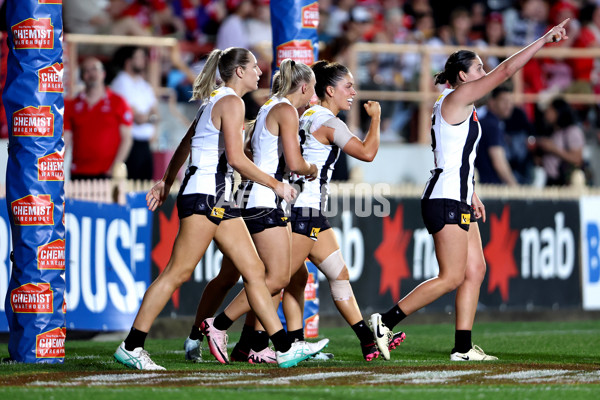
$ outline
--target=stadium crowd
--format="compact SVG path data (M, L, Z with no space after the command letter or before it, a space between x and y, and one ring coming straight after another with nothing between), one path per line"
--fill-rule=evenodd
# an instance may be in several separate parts
M595 0L460 0L450 2L439 0L319 0L320 19L318 31L320 45L319 58L348 64L348 49L351 43L361 42L378 43L475 46L524 46L565 18L569 18L569 38L558 45L579 48L600 47L600 2ZM63 0L65 32L110 35L139 35L177 38L179 47L161 60L161 84L173 89L179 102L188 102L194 77L200 71L207 55L213 48L241 47L250 49L257 57L263 74L258 88L269 88L272 56L269 0L91 0L84 2L77 0ZM523 71L524 93L543 93L548 101L512 107L514 111L500 121L503 139L496 144L504 149L504 156L515 176L499 182L527 184L534 180L533 165L547 166L547 162L542 161L549 151L559 159L559 164L568 159L577 168L585 168L584 147L578 148L580 156L562 158L567 140L556 134L557 127L548 121L546 109L560 93L600 94L600 63L595 59L537 59L528 62ZM358 87L364 90L418 90L420 74L424 72L432 74L442 69L445 55L434 57L431 71L422 71L420 56L416 54L359 55L359 69L354 71ZM397 142L415 142L417 138L417 103L397 101L382 101L382 141ZM569 143L597 147L600 140L600 107L571 104L573 122L581 129ZM105 63L109 83L119 70L113 61L114 47L81 46L80 57L94 55ZM263 100L247 95L245 100L250 120L257 111ZM492 70L502 59L488 56L484 61L486 70ZM544 137L554 137L555 146L548 145ZM497 175L489 181L499 183ZM360 120L369 123L364 114ZM363 133L369 127L361 126ZM6 137L6 129L0 135Z

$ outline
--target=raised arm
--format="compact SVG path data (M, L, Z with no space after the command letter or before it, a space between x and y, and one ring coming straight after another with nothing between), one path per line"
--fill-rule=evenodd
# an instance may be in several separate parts
M529 61L546 44L552 42L557 42L563 39L568 39L564 26L568 23L569 19L567 18L558 25L549 30L546 34L504 61L493 70L481 78L461 85L452 93L448 97L444 104L445 106L449 101L459 107L469 105L480 99L488 93L511 77Z
M367 113L371 118L369 130L366 135L364 141L362 141L355 136L352 136L342 148L345 153L359 160L369 162L373 161L378 151L380 140L380 122L381 108L379 103L375 101L368 101L364 106Z

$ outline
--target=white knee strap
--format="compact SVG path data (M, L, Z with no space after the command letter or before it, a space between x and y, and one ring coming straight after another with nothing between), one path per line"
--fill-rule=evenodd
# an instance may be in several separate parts
M351 299L353 296L353 292L349 280L333 280L329 281L331 293L334 301L345 301Z
M337 280L345 265L340 249L338 249L327 257L319 266L319 268L327 278L329 282L332 296L335 301L343 301L348 300L353 297L353 292L349 280Z
M329 281L335 281L343 269L345 265L340 249L338 249L331 254L318 266L322 273L326 276Z

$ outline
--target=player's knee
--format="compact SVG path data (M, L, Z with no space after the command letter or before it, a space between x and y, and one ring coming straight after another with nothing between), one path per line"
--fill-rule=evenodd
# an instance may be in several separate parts
M285 274L279 274L267 274L266 281L267 286L272 294L275 294L285 288L289 285L290 281L289 275Z
M329 281L331 292L332 297L334 301L346 301L351 299L354 295L349 280L332 280L334 281Z
M338 249L326 258L319 266L319 268L327 278L329 282L332 296L335 301L343 301L348 300L353 297L353 292L349 280L349 274L341 254L341 251Z

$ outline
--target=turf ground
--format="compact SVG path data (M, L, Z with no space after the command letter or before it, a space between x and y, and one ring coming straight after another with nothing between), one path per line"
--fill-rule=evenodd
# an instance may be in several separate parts
M129 370L112 360L112 354L118 345L116 341L107 342L67 340L65 364L52 365L34 364L0 364L0 399L128 399L190 399L249 400L269 398L302 399L441 399L445 400L462 399L550 399L554 400L587 399L600 399L600 321L575 322L518 322L478 323L474 332L474 341L488 352L499 357L500 361L484 363L454 363L449 361L449 352L453 344L453 326L449 324L423 325L404 325L407 336L405 343L392 352L392 359L387 362L380 358L370 363L363 362L357 340L349 327L320 329L321 336L331 338L327 351L336 355L331 361L307 361L294 368L280 369L274 366L255 366L247 364L220 365L204 350L204 363L194 364L183 361L182 339L148 340L146 347L156 362L166 367L167 372L146 372ZM0 358L8 355L7 344L1 343ZM229 343L234 344L239 334L232 332Z

